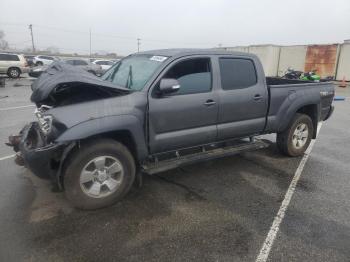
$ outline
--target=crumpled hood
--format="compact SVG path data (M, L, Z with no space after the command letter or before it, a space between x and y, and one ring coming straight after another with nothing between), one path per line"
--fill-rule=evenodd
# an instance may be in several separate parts
M40 103L46 100L51 96L53 96L57 93L62 89L68 89L81 88L82 84L86 88L95 88L101 89L111 94L126 94L131 92L130 90L116 85L108 81L104 81L96 76L80 68L67 64L63 62L54 62L42 73L40 77L33 82L32 87L33 92L31 96L31 101L35 103Z

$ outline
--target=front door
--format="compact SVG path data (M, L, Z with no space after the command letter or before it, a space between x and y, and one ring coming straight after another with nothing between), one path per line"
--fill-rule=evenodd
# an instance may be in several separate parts
M180 88L177 92L170 95L161 95L157 94L158 82L149 95L149 141L151 152L156 153L194 146L207 143L214 142L217 136L217 129L216 125L218 110L218 101L216 93L212 90L213 82L211 60L209 57L196 57L178 60L170 65L161 78L170 78L178 80Z

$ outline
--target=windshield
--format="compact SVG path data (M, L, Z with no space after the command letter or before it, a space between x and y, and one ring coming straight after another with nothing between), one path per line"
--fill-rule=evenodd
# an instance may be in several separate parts
M119 86L130 89L135 90L141 90L145 85L150 78L157 69L168 57L161 56L147 55L134 55L136 56L131 56L124 59L115 64L115 65L102 76L102 80L109 81Z

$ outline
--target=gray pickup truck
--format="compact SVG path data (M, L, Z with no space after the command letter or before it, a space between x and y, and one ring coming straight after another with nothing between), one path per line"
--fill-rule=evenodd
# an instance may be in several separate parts
M174 49L150 51L130 55L116 64L100 78L65 64L57 63L52 65L33 83L31 100L38 106L35 113L39 120L24 127L18 136L10 136L8 144L17 152L16 163L27 167L38 177L51 177L66 194L67 198L78 208L93 209L109 205L122 198L136 181L140 182L142 172L151 174L186 164L235 154L268 146L264 140L254 139L257 135L277 133L277 145L281 152L290 156L299 156L303 154L311 140L316 138L317 124L329 118L333 110L334 86L330 83L317 83L276 78L266 78L261 63L255 55L244 53L230 53L225 51Z

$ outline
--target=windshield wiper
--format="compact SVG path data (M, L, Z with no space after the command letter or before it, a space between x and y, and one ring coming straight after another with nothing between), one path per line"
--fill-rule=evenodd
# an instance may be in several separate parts
M132 71L132 67L130 64L129 69L127 80L126 85L125 87L129 89L131 89L131 87L133 84L133 76Z
M121 60L116 66L113 72L109 75L107 77L105 80L111 80L111 82L112 82L121 65L122 64Z

